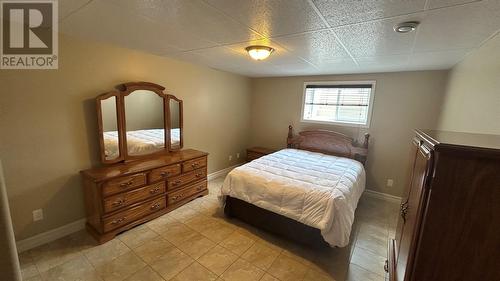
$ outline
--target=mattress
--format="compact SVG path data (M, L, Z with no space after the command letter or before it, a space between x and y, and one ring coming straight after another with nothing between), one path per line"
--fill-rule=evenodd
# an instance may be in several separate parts
M362 164L354 160L301 150L291 149L285 149L262 157L232 170L225 179L220 196L222 203L227 195L247 202L259 207L279 214L320 230L324 240L332 246L344 247L348 245L350 233L354 219L354 213L360 197L365 187L365 171Z
M151 129L147 130L143 130L127 131L127 139L128 155L138 155L147 154L164 149L164 129ZM119 156L118 137L118 132L116 131L103 132L105 151L106 159L113 159ZM172 146L179 144L180 138L180 129L171 129L171 136Z

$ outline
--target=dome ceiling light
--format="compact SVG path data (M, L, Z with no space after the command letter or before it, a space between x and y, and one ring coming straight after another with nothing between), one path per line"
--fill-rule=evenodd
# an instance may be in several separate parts
M408 21L410 22L406 22L400 23L394 26L394 31L396 31L398 33L406 33L414 31L420 23L421 22L415 21Z
M257 45L252 45L254 46L249 46L245 48L249 55L252 59L260 61L265 59L269 57L274 50L272 47Z

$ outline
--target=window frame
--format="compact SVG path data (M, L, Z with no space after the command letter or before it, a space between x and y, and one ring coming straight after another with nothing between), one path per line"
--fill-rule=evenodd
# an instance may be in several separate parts
M370 127L374 101L376 85L376 80L369 80L367 81L312 81L304 82L303 89L303 93L302 98L300 122L304 123L323 124L335 125L339 126L368 128ZM368 106L367 120L366 124L361 124L349 122L331 121L326 121L310 120L304 119L304 111L306 94L306 90L308 85L331 85L335 86L348 85L360 85L363 84L368 84L372 85L372 89L370 94L370 98Z

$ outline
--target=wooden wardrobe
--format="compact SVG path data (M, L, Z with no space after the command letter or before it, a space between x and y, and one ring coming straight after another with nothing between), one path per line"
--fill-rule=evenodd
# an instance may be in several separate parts
M500 136L425 130L416 130L411 152L412 156L410 181L403 196L395 239L389 241L388 259L386 268L390 280L416 280L421 281L444 280L500 280Z

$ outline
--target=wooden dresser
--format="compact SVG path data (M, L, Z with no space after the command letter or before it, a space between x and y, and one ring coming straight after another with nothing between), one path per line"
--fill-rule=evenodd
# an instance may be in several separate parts
M412 146L411 177L403 197L395 239L389 242L389 253L386 268L390 280L412 280L423 281L446 280L500 280L500 136L436 131L427 131L417 130Z
M278 150L259 147L253 147L247 149L247 162L257 159L268 154L270 154L275 152Z
M116 234L153 219L183 205L196 197L208 194L207 185L207 153L191 149L186 149L159 156L87 170L81 172L84 184L85 202L87 217L87 230L101 243L113 239Z

